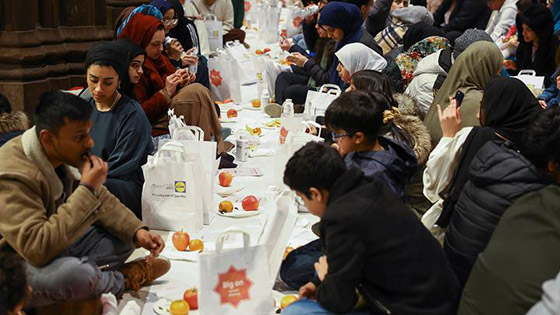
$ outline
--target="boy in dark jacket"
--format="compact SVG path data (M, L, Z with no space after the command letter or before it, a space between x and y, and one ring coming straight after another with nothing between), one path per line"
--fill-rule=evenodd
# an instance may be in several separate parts
M391 191L383 181L377 178L368 178L359 170L354 168L348 169L336 151L321 144L311 142L295 153L286 166L284 181L302 200L311 213L320 217L320 233L325 255L315 265L316 277L298 290L301 300L290 305L282 313L286 315L329 312L340 313L379 312L397 314L453 314L456 310L459 286L437 242L417 219ZM365 302L356 309L359 297L365 298Z

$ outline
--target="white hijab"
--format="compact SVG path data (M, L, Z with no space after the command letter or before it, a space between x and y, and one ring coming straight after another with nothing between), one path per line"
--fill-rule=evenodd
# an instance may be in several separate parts
M380 72L386 68L388 62L382 56L365 45L361 43L355 42L356 43L351 43L344 46L335 53L336 56L342 64L348 71L350 75L362 70L372 70Z

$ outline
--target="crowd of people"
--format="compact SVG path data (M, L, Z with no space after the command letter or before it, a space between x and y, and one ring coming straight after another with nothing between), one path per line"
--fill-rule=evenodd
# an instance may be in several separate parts
M560 314L560 256L556 250L560 243L560 48L560 1L518 0L430 0L426 1L388 0L303 0L301 7L317 6L316 12L302 19L302 34L295 40L282 36L278 46L287 52L292 71L280 73L271 92L277 105L291 98L297 111L304 111L308 92L330 83L343 91L318 120L329 132L319 134L325 143L310 142L297 151L287 163L283 181L320 221L312 229L320 238L290 252L283 260L278 279L299 294L300 299L282 311L286 314ZM14 112L6 95L0 97L0 314L10 314L50 304L96 298L107 292L118 296L150 283L170 270L170 261L159 256L164 246L163 239L142 222L143 166L162 140L169 139L168 110L204 131L205 140L217 142L216 156L228 156L217 106L210 90L208 69L209 41L203 18L212 13L223 25L223 42L236 40L247 46L237 0L154 0L148 5L126 8L116 20L114 41L96 43L86 54L84 64L86 86L74 94L58 91L43 93L29 120L23 112ZM544 78L542 87L528 85L514 77L523 69ZM126 262L135 247L151 251L144 259Z

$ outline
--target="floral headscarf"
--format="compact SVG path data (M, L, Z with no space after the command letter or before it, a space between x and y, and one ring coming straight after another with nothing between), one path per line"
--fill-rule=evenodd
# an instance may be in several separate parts
M447 38L438 36L432 36L422 40L411 46L409 50L406 52L399 54L395 60L401 71L404 89L406 88L413 78L413 74L416 69L418 63L425 57L442 49L445 49L449 47L449 42Z

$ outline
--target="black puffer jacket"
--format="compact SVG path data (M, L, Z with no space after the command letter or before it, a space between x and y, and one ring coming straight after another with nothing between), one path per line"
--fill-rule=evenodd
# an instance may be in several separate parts
M444 32L458 31L462 32L470 28L485 29L492 12L489 8L486 0L457 0L457 4L449 19L449 23L442 28ZM450 8L453 1L451 0L445 0L434 14L434 26L438 27L445 22L445 14Z
M520 197L528 193L541 189L550 184L551 180L543 174L513 147L512 143L500 143L500 141L493 141L486 144L480 149L472 161L470 168L469 180L465 185L457 203L449 224L444 244L444 251L461 285L464 286L479 253L483 251L490 239L495 228L504 212Z

